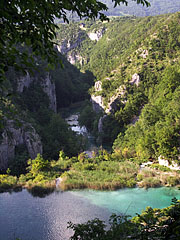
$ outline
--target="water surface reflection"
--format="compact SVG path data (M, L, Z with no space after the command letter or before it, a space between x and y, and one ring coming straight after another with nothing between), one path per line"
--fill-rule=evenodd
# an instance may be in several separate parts
M55 192L50 195L43 198L34 197L25 190L21 192L17 193L4 193L0 194L0 239L5 240L13 240L18 237L24 240L63 240L68 239L72 232L69 230L67 230L67 222L71 221L74 223L84 222L97 217L107 220L110 214L109 211L93 204L90 204L90 202L80 196L75 196L69 192Z

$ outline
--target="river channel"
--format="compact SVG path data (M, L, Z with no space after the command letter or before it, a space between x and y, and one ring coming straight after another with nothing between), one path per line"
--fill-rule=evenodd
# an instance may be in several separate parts
M82 223L97 217L103 220L107 223L109 218L112 213L129 215L134 216L139 213L148 206L155 208L162 208L169 206L173 197L180 199L180 190L173 188L162 187L160 188L152 188L147 190L138 188L121 189L116 191L104 191L84 190L68 191L66 192L56 191L43 198L33 196L25 189L19 192L5 193L0 193L0 240L14 240L19 237L22 240L68 240L72 234L71 230L67 229L67 222L71 221L74 223ZM91 138L86 129L78 127L78 119L76 115L71 118L71 127L88 136ZM92 148L95 146L92 142ZM77 124L74 123L75 120Z
M83 135L86 139L87 144L85 152L89 157L92 157L92 151L96 150L97 148L94 137L88 132L85 126L80 127L78 120L79 115L78 111L77 113L75 112L65 119L68 124L72 130L78 134L79 134Z

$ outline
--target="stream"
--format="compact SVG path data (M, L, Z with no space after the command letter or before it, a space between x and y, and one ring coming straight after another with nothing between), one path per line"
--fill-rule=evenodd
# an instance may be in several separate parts
M85 152L88 156L88 157L92 157L92 151L96 150L97 148L96 144L95 143L95 139L87 130L85 126L80 126L78 121L79 113L77 112L78 113L74 113L69 116L70 117L65 118L66 121L72 130L78 134L80 134L84 136L87 140L87 144Z

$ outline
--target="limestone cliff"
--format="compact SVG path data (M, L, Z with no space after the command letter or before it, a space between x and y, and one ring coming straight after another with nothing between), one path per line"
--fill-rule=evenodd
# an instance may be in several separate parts
M57 49L60 53L64 55L71 64L75 64L77 63L81 65L82 65L86 64L89 60L89 59L88 55L83 56L83 54L81 53L82 46L86 46L84 50L86 49L87 51L87 45L90 50L101 38L102 38L106 30L105 26L100 26L95 28L91 28L91 24L90 24L79 23L81 24L75 23L73 29L72 26L67 26L63 25L61 35L58 36L58 40Z
M7 120L6 125L3 130L1 138L0 151L0 169L6 169L8 166L8 161L14 158L15 156L15 147L19 145L24 144L26 147L31 158L34 159L38 153L42 154L42 144L39 136L34 129L31 124L23 122L21 122L21 127L17 127L17 123L13 120Z
M26 74L27 75L22 76L17 79L17 92L18 92L22 93L25 87L26 87L28 88L31 83L33 80L33 79L27 71Z
M88 34L89 38L93 41L99 41L102 37L106 29L104 28L105 27L101 28L93 32L89 32Z
M52 83L51 77L49 73L47 73L45 78L42 79L41 84L42 87L44 91L48 96L50 101L50 108L55 112L57 111L57 107L56 96L55 85L53 81Z
M72 40L71 38L67 39L63 39L59 45L57 45L57 49L61 54L65 55L67 59L71 64L76 64L74 63L78 62L82 65L85 60L85 59L81 58L83 57L79 55L78 51L75 50L79 47L80 47L81 43L84 41L85 37L84 32L80 31L79 31L73 36Z
M44 92L48 95L50 103L50 109L52 109L55 113L57 109L56 97L55 86L55 85L51 78L50 74L48 72L44 74L41 76L35 74L31 75L27 72L26 71L26 75L22 76L21 77L17 79L17 87L16 91L21 93L23 92L25 87L28 88L32 82L37 82L41 85Z
M115 93L110 98L107 104L105 106L104 101L104 100L102 96L101 95L102 87L102 83L101 81L97 81L94 86L94 94L91 95L91 100L93 107L94 111L97 112L103 111L104 112L107 114L112 112L112 110L116 110L116 106L119 99L123 97L125 93L126 89L125 85L123 85L116 89ZM123 100L123 103L125 103L125 100Z
M6 169L8 166L8 162L15 157L15 148L20 145L25 145L29 154L31 158L35 158L38 153L42 154L42 145L40 137L37 133L35 128L29 123L22 120L21 113L14 117L18 118L21 126L17 126L16 120L11 120L5 119L5 124L4 128L0 137L0 169ZM52 80L50 75L48 72L42 73L44 72L35 72L34 74L30 74L27 70L25 75L20 77L16 75L16 79L12 81L15 83L13 89L18 93L23 93L25 89L30 87L34 82L34 84L38 83L42 88L42 89L47 95L49 99L50 105L49 103L49 108L56 112L57 107L56 104L56 97L55 84Z

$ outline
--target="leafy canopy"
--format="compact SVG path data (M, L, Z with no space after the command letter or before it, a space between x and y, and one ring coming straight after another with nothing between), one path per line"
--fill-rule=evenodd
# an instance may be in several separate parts
M9 66L13 66L18 70L30 69L35 66L34 61L34 56L40 56L45 59L51 64L57 62L57 55L54 46L54 39L56 36L56 30L57 26L55 23L55 18L59 18L64 20L64 22L68 22L68 12L76 13L81 18L95 18L99 17L101 20L108 19L101 11L105 11L109 8L103 3L95 0L88 0L84 1L80 0L38 0L2 0L0 3L0 53L1 51L0 60L0 80L2 81ZM121 3L128 5L128 0L112 0L115 7ZM140 4L149 6L148 0L132 0ZM17 48L17 46L26 46L31 48L31 52L28 50Z

